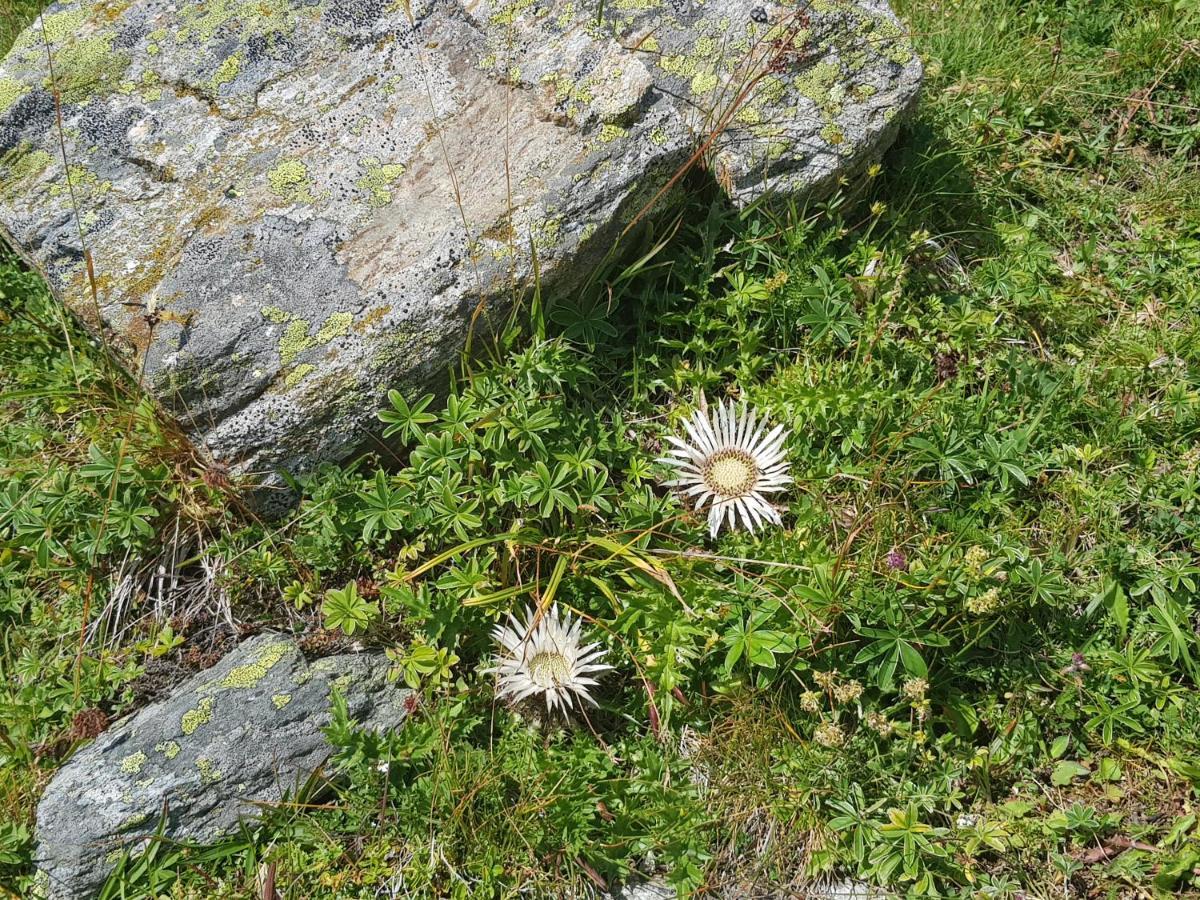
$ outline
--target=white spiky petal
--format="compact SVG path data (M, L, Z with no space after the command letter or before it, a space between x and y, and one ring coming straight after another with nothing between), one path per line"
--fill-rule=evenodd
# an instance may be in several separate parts
M524 624L510 613L507 624L501 623L493 630L493 637L501 647L489 672L497 675L497 696L517 702L531 696L543 694L549 711L560 707L564 712L571 709L574 698L597 706L588 689L598 683L590 676L613 667L597 661L603 656L604 648L599 643L581 645L582 621L567 614L561 616L555 604L539 616L532 607L527 608Z
M731 528L742 525L751 531L766 523L781 525L780 513L764 495L781 491L791 482L783 444L788 434L781 424L767 432L767 422L743 404L738 410L730 399L712 410L711 418L698 408L684 424L688 440L672 436L667 437L673 448L658 461L676 467L678 477L666 484L677 488L701 510L709 502L708 522L710 534L714 539L727 518Z

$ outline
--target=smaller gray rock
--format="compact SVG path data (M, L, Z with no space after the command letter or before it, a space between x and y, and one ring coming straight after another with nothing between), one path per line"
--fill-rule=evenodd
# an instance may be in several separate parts
M166 698L126 718L72 757L52 779L37 808L37 860L43 895L52 900L94 896L124 848L136 848L162 824L165 836L178 841L211 841L235 829L240 819L258 816L262 804L278 802L296 790L327 758L332 750L321 729L330 723L330 694L335 687L345 697L351 717L368 729L385 730L399 728L405 717L407 692L387 682L388 662L381 654L348 654L307 662L295 642L284 636L268 634L249 639L212 668L193 677Z

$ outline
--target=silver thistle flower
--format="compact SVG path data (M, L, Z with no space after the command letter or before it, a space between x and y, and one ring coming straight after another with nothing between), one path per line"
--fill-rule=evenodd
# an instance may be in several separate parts
M698 409L684 424L689 440L668 436L673 448L659 461L677 467L679 477L666 484L680 489L683 496L693 499L698 510L711 501L708 517L710 535L715 538L727 517L730 527L737 527L739 515L743 525L752 532L763 523L781 524L780 514L764 495L782 491L791 481L783 447L787 433L781 424L766 433L766 419L760 420L756 411L747 409L744 403L739 411L729 399L707 416L704 409Z
M565 712L572 708L573 697L597 706L588 689L598 683L591 675L613 668L599 661L605 650L599 643L581 645L582 621L567 614L561 617L556 604L538 616L536 609L527 607L524 624L510 613L507 624L502 623L493 630L493 637L502 647L488 673L497 675L497 696L517 701L540 694L544 695L548 710L552 712L559 707Z

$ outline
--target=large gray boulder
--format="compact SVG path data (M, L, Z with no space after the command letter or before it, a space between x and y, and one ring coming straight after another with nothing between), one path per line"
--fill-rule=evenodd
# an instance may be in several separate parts
M115 340L127 363L214 457L238 471L300 470L360 446L388 387L412 392L441 377L469 331L493 327L539 271L544 292L567 292L694 155L740 205L770 191L807 196L885 150L918 91L922 68L885 0L814 0L798 4L729 0L96 0L53 4L44 18L55 80L50 81L42 27L27 29L0 66L0 227L74 312ZM69 178L64 171L54 89L58 89Z
M168 839L206 842L234 830L240 819L258 817L263 803L278 802L304 784L332 752L321 729L330 723L330 693L335 687L345 697L351 717L370 730L399 728L405 717L408 692L388 682L386 657L372 653L338 655L308 664L293 641L278 635L263 635L246 641L212 668L193 677L166 698L121 721L71 758L47 786L37 810L37 860L41 894L53 900L93 897L123 850L138 850L160 826Z

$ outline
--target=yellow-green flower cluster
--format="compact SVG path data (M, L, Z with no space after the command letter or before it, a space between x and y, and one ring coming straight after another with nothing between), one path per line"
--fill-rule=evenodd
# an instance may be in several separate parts
M997 610L1001 603L999 587L992 587L981 594L968 598L965 605L968 611L976 615L984 615L989 614Z

